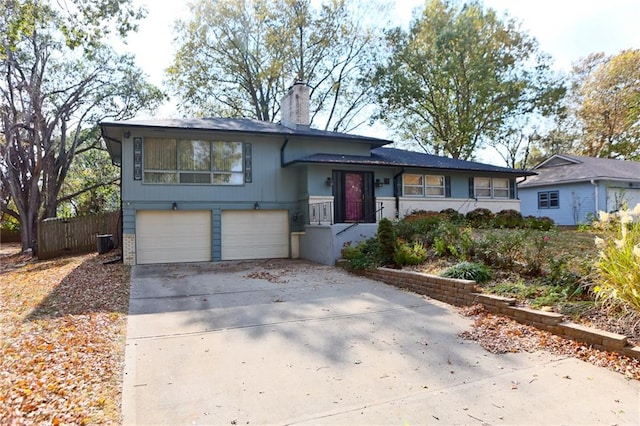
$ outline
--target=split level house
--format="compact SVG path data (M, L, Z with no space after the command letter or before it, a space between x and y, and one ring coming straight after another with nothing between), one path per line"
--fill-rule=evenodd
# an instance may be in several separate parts
M528 177L517 185L521 204L522 214L527 215L551 217L556 224L573 226L582 223L588 223L591 219L596 218L599 211L609 212L616 211L625 205L631 209L640 202L640 162L562 154L555 154L532 169L537 175Z
M271 258L302 258L329 265L334 264L345 242L356 242L375 235L378 221L384 217L395 219L416 210L438 211L450 207L462 213L481 207L495 212L506 209L521 210L516 191L516 178L533 173L387 147L389 140L314 129L309 126L309 88L296 82L281 102L282 116L280 124L249 119L206 118L196 119L104 121L99 124L113 162L121 167L123 261L127 264L212 261Z

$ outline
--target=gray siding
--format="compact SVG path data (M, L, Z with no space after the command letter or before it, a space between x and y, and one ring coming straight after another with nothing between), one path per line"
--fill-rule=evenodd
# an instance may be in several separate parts
M219 201L247 203L263 202L272 203L288 203L296 201L296 197L299 192L299 176L297 171L291 168L281 168L279 154L282 141L276 138L261 138L254 140L236 137L226 139L252 143L252 182L239 185L182 185L148 184L133 179L133 147L132 138L126 139L123 144L123 159L122 163L123 183L123 202L138 202L144 200L185 203L206 201L211 202ZM145 134L135 134L131 137L141 136L144 138ZM196 138L204 136L195 134L190 136ZM189 137L186 133L180 137ZM221 140L224 138L214 138L214 140Z
M314 142L298 140L290 140L287 145L284 151L284 162L288 163L307 156L319 153L339 154L344 155L371 156L371 148L369 144L363 143L356 143L351 141L345 140L334 141L330 140L325 140L318 142Z

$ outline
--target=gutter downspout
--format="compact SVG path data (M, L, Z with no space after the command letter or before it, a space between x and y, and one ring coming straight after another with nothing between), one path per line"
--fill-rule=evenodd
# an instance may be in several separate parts
M593 179L591 179L590 182L594 187L594 198L595 204L594 202L595 210L595 216L597 219L598 215L599 210L600 212L599 205L599 187L597 182Z
M404 172L404 167L401 167L400 172L393 176L394 189L395 205L395 218L398 219L399 217L399 210L400 204L399 197L400 197L398 189L397 178L401 176Z
M281 167L283 167L287 165L285 162L284 155L284 151L289 141L288 136L285 136L285 139L283 144L280 149L280 153Z

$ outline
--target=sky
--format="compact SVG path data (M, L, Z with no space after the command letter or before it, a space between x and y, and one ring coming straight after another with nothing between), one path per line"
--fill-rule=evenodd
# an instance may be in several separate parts
M554 68L559 71L570 72L572 63L591 53L600 52L613 55L630 48L640 48L640 0L483 0L484 5L519 21L523 29L538 40L540 50L549 54L554 59ZM127 50L135 54L139 65L148 76L150 82L163 88L164 71L171 63L175 49L173 42L173 24L177 18L188 19L189 13L186 0L134 0L134 4L146 6L148 13L147 18L141 22L139 31L129 37ZM424 0L396 0L392 21L398 25L408 25L414 9L424 4ZM155 113L155 118L170 118L178 115L175 109L175 101L170 101ZM366 135L392 138L392 135L380 135L380 129L364 129L353 132ZM487 153L480 160L497 164L502 160Z

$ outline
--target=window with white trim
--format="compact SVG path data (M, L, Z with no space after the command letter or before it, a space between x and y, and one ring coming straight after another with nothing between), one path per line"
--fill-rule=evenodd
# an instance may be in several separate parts
M510 182L508 178L475 177L473 180L474 186L474 194L475 198L510 198Z
M445 196L445 177L443 176L425 175L425 186L426 192L425 190L427 196Z
M559 191L548 191L538 192L538 209L550 209L559 208Z
M403 174L403 195L410 196L444 197L446 192L445 188L446 184L445 176L413 174Z
M144 183L173 184L203 184L226 185L241 185L243 181L243 144L239 142L230 142L199 140L156 138L144 138Z
M423 175L411 174L403 174L403 195L408 196L424 196L424 179Z

